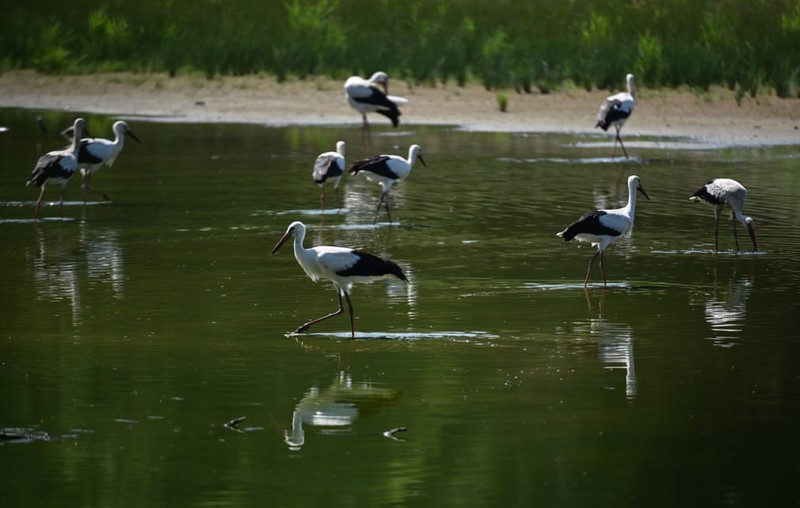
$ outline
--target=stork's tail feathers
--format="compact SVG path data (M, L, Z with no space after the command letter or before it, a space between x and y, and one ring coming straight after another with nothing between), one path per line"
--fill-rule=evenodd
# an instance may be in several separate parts
M37 167L31 175L27 178L25 183L26 187L33 185L40 187L44 184L47 179L47 175L44 171Z
M399 266L391 260L387 260L366 252L356 250L355 252L361 259L358 265L359 269L358 275L365 276L371 276L378 277L386 275L392 275L405 282L408 282L407 277ZM353 275L349 270L345 270L337 274L344 276Z
M610 125L611 124L607 123L604 119L598 119L595 125L595 128L600 127L603 131L607 131Z
M407 283L409 282L406 276L400 267L396 263L387 260L387 264L389 265L390 269L390 274L393 275L402 281Z
M348 171L354 175L357 175L360 171L366 167L371 165L375 160L375 158L365 158L367 159L362 159L355 162L348 170Z
M380 114L385 116L391 120L393 127L397 127L399 124L399 118L401 114L399 110L395 104L394 107L390 109L381 109L377 111Z
M577 231L570 231L570 227L568 227L563 230L555 234L559 237L563 238L565 242L569 242L570 241L577 235Z
M690 197L689 196L689 201L697 202L702 201L713 204L720 204L718 197L708 192L707 186L704 186L698 190Z

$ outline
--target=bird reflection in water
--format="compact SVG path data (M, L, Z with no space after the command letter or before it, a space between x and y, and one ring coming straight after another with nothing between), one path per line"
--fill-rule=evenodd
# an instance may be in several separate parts
M284 432L284 440L291 450L300 450L305 443L304 424L320 428L323 435L349 431L351 427L362 411L379 404L397 399L400 395L397 390L379 387L369 382L354 383L351 373L343 370L338 373L329 387L321 389L317 386L312 386L296 406L292 416L292 428Z
M735 271L727 285L720 285L716 283L716 268L714 290L702 294L702 301L696 303L704 307L704 319L710 325L711 333L710 339L715 346L727 348L735 346L739 343L747 315L746 303L754 284L752 275L745 275L737 278Z
M599 298L597 317L591 317L588 321L575 323L575 331L590 338L598 347L598 355L603 364L605 369L614 370L625 369L625 384L626 398L631 399L635 398L638 392L634 358L633 335L631 325L609 322L603 315L605 292L602 292ZM593 306L588 291L584 291L590 311L594 315Z
M37 246L32 260L35 285L39 298L46 301L55 302L67 301L70 305L73 325L77 325L81 322L82 296L85 285L109 284L116 299L122 296L125 275L122 251L116 230L90 230L86 223L80 223L78 234L73 236L74 231L66 232L62 229L52 230L36 226Z
M56 238L46 238L41 228L36 226L37 246L33 260L33 266L34 282L38 297L43 300L51 302L59 302L66 301L70 306L73 325L77 325L81 320L81 297L79 289L79 263L74 254L73 246L65 241L62 237L62 231L58 229Z

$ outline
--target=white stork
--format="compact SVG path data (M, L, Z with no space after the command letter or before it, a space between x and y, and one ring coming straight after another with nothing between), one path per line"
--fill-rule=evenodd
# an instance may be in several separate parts
M741 212L748 194L746 188L736 180L725 178L720 178L709 181L689 198L690 201L701 202L714 206L715 220L715 252L718 251L719 219L724 208L729 207L737 253L739 249L738 236L736 226L736 220L742 222L748 230L753 246L753 252L757 251L757 245L754 228L755 222L752 217L746 216Z
M352 76L346 80L344 87L347 100L350 105L362 115L362 144L367 145L367 140L371 141L370 127L366 115L371 112L375 112L385 116L391 120L393 127L398 127L401 113L397 106L408 103L406 98L388 95L388 76L385 72L377 71L368 80L358 76ZM382 85L383 91L378 87Z
M615 156L616 144L618 141L627 160L628 155L620 136L620 131L626 121L632 114L635 102L634 97L635 90L634 75L630 73L626 75L627 92L621 92L606 98L605 102L602 104L598 113L595 127L599 127L606 131L611 126L615 126L616 134L612 154L612 158Z
M394 155L380 155L355 162L349 171L355 175L363 171L368 180L377 182L382 188L382 193L377 205L374 219L376 223L382 202L384 203L390 223L391 217L388 193L395 184L404 181L410 173L417 159L426 167L428 167L422 156L422 148L415 144L410 146L407 159Z
M98 171L103 165L112 166L123 148L126 134L139 143L141 142L125 121L116 121L112 127L115 137L114 141L101 138L86 138L80 139L78 154L78 165L83 178L82 183L84 205L87 200L87 195L90 190L99 193L105 201L111 199L105 192L89 186L92 175ZM61 132L65 136L70 135L72 128L68 128Z
M648 196L641 184L639 176L633 175L628 178L628 200L626 206L616 209L606 209L587 212L575 222L556 234L567 242L575 238L581 241L591 242L592 246L597 246L597 251L591 259L589 265L584 282L584 288L586 287L595 261L599 254L604 286L606 285L606 276L603 253L606 247L620 238L624 235L629 235L633 227L636 202L636 191L640 192L649 200Z
M46 187L50 184L61 184L60 202L62 219L63 217L63 202L65 187L69 179L78 168L78 161L77 157L78 145L83 134L90 135L86 126L86 121L82 118L77 118L74 122L73 128L75 133L72 142L66 149L49 152L39 158L33 171L26 181L26 186L33 184L42 189L35 206L34 218L37 218Z
M336 145L336 151L330 151L322 153L317 157L312 174L314 182L320 186L321 191L320 200L322 210L325 206L325 182L330 179L332 180L338 201L338 187L342 176L346 168L345 161L346 145L345 141L338 141Z
M308 276L315 282L321 279L328 279L335 285L338 298L338 310L318 318L310 320L296 329L294 333L306 332L311 325L343 313L343 295L348 302L351 330L351 338L355 339L354 322L354 313L350 295L354 282L368 283L385 276L392 275L407 283L408 281L402 270L396 263L359 250L333 246L321 246L306 248L303 245L306 233L306 227L302 222L296 221L290 224L285 233L270 252L274 255L288 239L294 236L294 250L295 258Z

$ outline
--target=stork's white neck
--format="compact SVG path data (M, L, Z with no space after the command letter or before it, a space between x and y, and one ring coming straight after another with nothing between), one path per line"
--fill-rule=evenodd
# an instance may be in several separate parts
M635 180L630 180L628 183L628 200L626 205L624 208L625 214L630 217L631 223L634 219L635 210L637 199L637 185Z

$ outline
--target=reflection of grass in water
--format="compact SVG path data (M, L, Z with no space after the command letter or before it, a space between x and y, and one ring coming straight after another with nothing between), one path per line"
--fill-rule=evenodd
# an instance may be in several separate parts
M475 0L459 2L389 2L328 0L275 2L256 0L205 3L148 1L97 7L79 2L73 16L63 16L53 23L52 12L61 12L61 3L46 0L4 14L0 23L8 47L2 68L33 68L49 73L133 70L201 73L205 77L265 73L286 79L320 74L340 78L353 73L368 74L377 69L421 83L481 81L489 89L513 87L517 91L546 93L568 82L584 88L621 89L624 73L633 71L647 88L689 86L701 92L716 83L736 90L739 101L764 89L774 89L779 96L796 96L800 87L800 55L794 50L800 29L800 10L790 2L753 3L748 0L682 2L675 0L661 2L658 9L619 6L612 14L596 1L560 2L505 2L498 4Z

